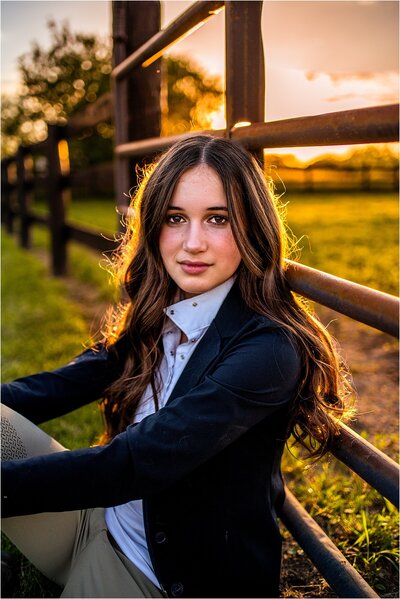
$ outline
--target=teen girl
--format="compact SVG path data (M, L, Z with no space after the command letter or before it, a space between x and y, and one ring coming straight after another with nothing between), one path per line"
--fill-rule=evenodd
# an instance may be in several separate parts
M40 570L64 587L62 597L278 597L281 543L277 519L284 497L280 465L283 448L290 432L302 443L311 434L319 441L313 453L321 456L337 429L330 415L344 412L337 357L327 332L293 297L285 276L285 232L261 169L248 153L230 141L201 135L180 140L161 158L134 198L132 219L119 258L129 301L116 310L103 341L61 369L19 379L3 387L3 458L11 458L3 463L3 528L7 535ZM107 428L101 445L69 452L35 426L100 398Z

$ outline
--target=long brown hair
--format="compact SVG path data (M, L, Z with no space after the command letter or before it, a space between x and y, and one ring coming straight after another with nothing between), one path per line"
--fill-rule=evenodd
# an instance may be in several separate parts
M269 318L282 326L298 348L302 362L302 380L292 409L290 429L297 441L308 448L311 454L317 457L325 452L337 430L336 420L346 412L345 391L346 385L332 339L323 326L291 292L285 276L285 260L288 251L286 231L274 196L259 165L249 153L232 141L203 135L198 135L185 138L170 148L147 174L132 201L127 230L115 263L117 272L123 281L129 301L118 306L109 319L106 334L106 346L124 358L123 374L107 389L102 405L107 429L102 441L107 442L131 423L140 400L148 384L152 386L156 408L158 387L155 374L162 358L161 338L164 319L163 309L173 301L177 291L176 286L164 268L159 249L160 230L165 218L170 200L180 176L187 170L203 163L214 169L221 179L227 199L228 211L233 234L242 258L237 277L243 299L252 310Z

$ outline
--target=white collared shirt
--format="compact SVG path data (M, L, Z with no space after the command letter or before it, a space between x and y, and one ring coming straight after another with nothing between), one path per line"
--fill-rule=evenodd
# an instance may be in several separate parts
M231 277L227 281L215 288L203 294L177 302L164 310L167 316L162 338L164 354L156 377L160 384L158 401L160 409L166 404L177 382L192 354L214 318L234 283L235 277ZM160 586L153 569L148 550L144 527L142 500L135 500L122 505L105 509L105 516L108 529L125 555L158 587ZM155 412L155 408L151 386L149 385L141 399L134 418L135 423ZM186 335L187 341L180 343L182 332Z

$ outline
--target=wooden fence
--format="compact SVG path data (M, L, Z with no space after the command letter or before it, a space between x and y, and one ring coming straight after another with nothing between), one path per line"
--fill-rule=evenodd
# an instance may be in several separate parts
M225 10L226 56L226 129L206 132L215 136L232 138L239 141L262 160L264 148L272 148L393 142L398 140L399 110L397 105L381 106L264 123L265 88L261 20L262 1L209 1L195 2L164 30L159 30L160 12L159 2L113 2L114 67L112 74L116 133L115 164L116 202L120 205L126 192L135 184L135 163L167 148L182 136L160 137L160 77L159 58L170 45L221 9ZM11 228L14 215L18 212L21 220L20 235L23 246L29 245L29 227L34 222L45 222L51 229L53 253L53 272L58 275L66 271L66 240L75 239L104 251L110 249L111 242L86 229L73 227L66 222L63 195L69 177L62 172L62 140L79 129L79 122L65 130L50 126L48 140L39 147L21 148L14 160L17 171L16 181L10 181L9 172L12 160L2 161L4 217L7 227ZM392 335L398 336L398 300L394 297L313 269L300 264L288 263L288 278L294 291L350 317ZM344 557L287 488L282 521L337 594L342 597L378 597L374 591ZM331 453L355 472L398 507L398 467L396 463L344 425ZM28 154L46 150L48 158L48 194L51 210L49 219L34 214L28 205L33 182L26 167ZM10 205L12 188L17 190L18 207ZM235 127L237 122L251 122L247 127Z
M87 127L87 122L79 115L79 127L75 125L73 120L68 127L48 125L48 136L45 142L25 147L20 145L16 156L1 160L2 176L2 221L9 233L13 233L16 219L19 224L18 233L22 247L29 248L31 244L31 228L35 223L45 226L49 229L51 244L51 263L52 271L55 276L67 274L67 248L69 240L76 240L98 251L109 251L115 249L115 242L93 228L69 223L66 216L71 180L66 148L67 141ZM37 189L44 196L48 207L47 215L32 209L32 196ZM35 162L45 165L38 172L35 168Z

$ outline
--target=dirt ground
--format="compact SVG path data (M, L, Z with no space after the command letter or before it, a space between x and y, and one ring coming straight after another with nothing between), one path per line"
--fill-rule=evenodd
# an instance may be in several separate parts
M325 308L319 307L318 312L322 321L325 325L329 324L328 329L338 341L340 346L340 351L351 372L357 395L356 407L357 411L356 420L350 425L358 432L365 430L370 438L377 434L399 433L399 350L398 341L392 337Z

